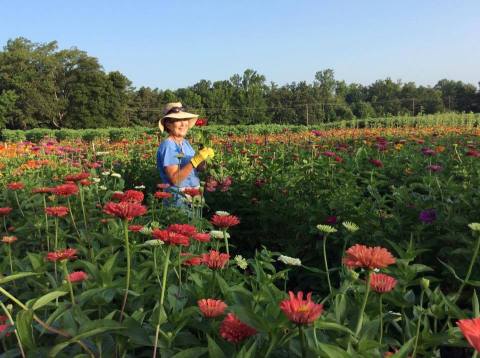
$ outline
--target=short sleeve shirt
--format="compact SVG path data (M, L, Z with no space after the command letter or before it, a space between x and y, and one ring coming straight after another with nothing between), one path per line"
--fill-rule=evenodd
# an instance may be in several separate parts
M195 155L195 151L185 138L181 144L178 144L170 138L168 138L162 141L157 151L157 169L159 172L162 182L165 183L172 184L169 180L166 174L165 169L166 166L177 165L180 163L181 168L190 162L191 158ZM195 167L190 173L177 187L195 187L200 185L200 181Z

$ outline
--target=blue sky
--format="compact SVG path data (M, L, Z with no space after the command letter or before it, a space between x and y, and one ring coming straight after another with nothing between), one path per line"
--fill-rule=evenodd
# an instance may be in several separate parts
M118 70L127 76L136 87L145 86L174 89L191 85L201 79L222 80L251 67L278 84L303 80L311 82L316 71L333 68L337 79L365 84L388 77L405 82L414 81L418 84L433 85L442 77L477 84L480 80L480 0L414 0L380 1L361 0L315 1L297 0L215 1L85 0L80 2L52 0L2 1L2 19L0 25L0 43L3 48L8 39L23 36L34 42L58 41L60 48L76 47L99 59L106 71Z

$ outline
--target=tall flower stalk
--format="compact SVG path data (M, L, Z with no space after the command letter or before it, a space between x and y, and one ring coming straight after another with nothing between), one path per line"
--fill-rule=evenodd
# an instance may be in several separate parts
M480 249L480 223L473 223L469 224L469 226L472 230L473 231L477 233L477 239L474 248L472 257L469 266L466 276L458 290L453 301L454 303L459 299L462 292L469 280L479 253Z
M66 260L62 260L61 262L64 273L65 279L67 282L69 288L71 299L72 305L76 305L75 301L72 284L70 280L69 279L69 275L67 267L67 262Z
M126 256L127 266L126 278L125 289L120 315L120 322L123 318L125 309L128 297L128 293L130 284L131 265L130 248L129 243L128 226L128 222L125 218L123 221L124 237L124 243Z

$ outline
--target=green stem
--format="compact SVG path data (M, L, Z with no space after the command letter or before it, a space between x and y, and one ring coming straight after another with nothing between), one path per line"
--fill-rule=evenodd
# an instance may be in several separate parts
M65 277L65 281L66 280L69 287L70 294L71 298L72 305L75 305L75 301L72 284L69 280L68 277L69 275L67 267L67 262L66 260L62 260L61 262Z
M8 232L6 224L6 218L4 215L3 220L3 224L6 236L7 234L8 236Z
M355 336L358 336L361 330L363 323L363 317L366 306L368 300L368 296L370 291L370 282L371 278L370 269L367 273L367 277L365 289L366 291L363 300L361 308L359 312L359 315L355 331Z
M11 244L6 245L8 246L8 254L10 266L11 274L13 275L14 272L13 271L12 257L11 250L12 252Z
M84 205L83 190L81 186L80 185L79 190L81 207L84 221L84 226L86 231L88 231L87 225L87 221L85 209Z
M227 255L229 255L229 246L228 242L227 233L225 228L223 228L223 234L225 242L226 250Z
M300 340L301 346L302 358L305 358L307 355L306 349L306 345L304 333L303 327L302 325L298 325Z
M164 299L166 289L167 281L167 276L170 257L171 251L171 245L168 245L167 251L165 259L163 272L162 275L162 282L160 300L159 312L158 317L158 321L156 329L155 339L154 343L153 356L151 357L155 358L157 353L158 339L159 338L160 326L161 317L163 309Z
M123 220L124 232L124 241L127 264L126 281L126 285L120 316L120 322L123 318L125 309L127 301L128 296L128 292L130 284L131 259L130 256L129 238L128 235L128 222L127 220Z
M459 299L462 292L469 279L471 274L478 255L480 247L480 235L479 235L476 242L473 256L472 257L465 279L462 283L458 291L455 296L455 298L453 302L454 303Z
M9 320L10 325L15 326L14 323L12 316L11 317L10 313L1 300L0 302L0 306ZM19 348L21 353L22 357L25 358L25 354L20 338L16 329L14 329L14 333L17 339Z
M73 226L75 229L79 238L80 240L81 238L81 236L77 227L76 224L72 211L71 206L70 200L67 196L67 200L69 211L69 212L72 222Z
M383 297L380 293L379 304L380 324L380 335L379 342L380 346L382 345L383 333L383 314L382 299Z
M25 216L19 201L17 192L15 191L14 190L14 194L16 201L16 202L22 215L22 217L26 217Z
M418 341L420 333L420 327L422 322L423 306L424 291L422 288L422 292L420 298L420 313L417 326L415 339L414 348L412 356L412 358L415 358L418 344Z
M328 237L328 233L324 238L323 243L323 252L325 269L327 277L327 280L329 288L330 296L332 297L333 292L330 278L329 274L329 270L328 265L326 247L326 242Z
M44 210L45 224L45 230L47 245L47 251L50 251L49 232L48 217L46 211L45 213L46 206L47 208L46 203L45 194L42 194Z

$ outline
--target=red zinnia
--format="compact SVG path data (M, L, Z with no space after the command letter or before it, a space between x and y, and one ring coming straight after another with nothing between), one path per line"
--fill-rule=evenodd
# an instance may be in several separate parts
M189 237L172 231L166 230L154 229L152 233L152 236L156 239L163 241L164 243L172 245L189 246Z
M68 281L72 283L76 282L80 282L84 281L88 279L88 275L83 271L76 271L71 273L70 273L67 278Z
M128 220L129 221L136 217L143 215L147 212L146 207L138 203L132 202L123 202L123 201L119 203L111 202L106 203L103 209L103 212L110 215L115 216L124 220Z
M323 305L314 303L311 299L312 292L308 293L305 301L303 298L303 292L299 291L296 297L292 291L289 291L290 298L282 301L280 304L280 309L282 310L289 320L297 324L308 324L312 323L322 314L323 310Z
M53 252L49 252L47 255L47 259L50 261L54 262L55 261L72 260L77 258L76 253L77 255L77 249L68 248L66 249L65 249Z
M167 227L167 230L180 234L190 237L194 236L196 233L196 229L194 226L187 224L171 224L171 225Z
M129 231L134 232L138 232L142 230L143 229L143 225L129 225L128 228Z
M213 250L212 250L208 253L200 255L202 256L202 262L206 265L211 269L223 269L230 257L230 255L225 253L221 253L217 251Z
M90 177L90 174L86 172L80 172L82 173L71 174L64 177L64 180L68 182L68 181L73 182L77 182L86 179Z
M196 233L193 237L194 240L201 242L209 242L211 238L210 239L210 234L206 233Z
M63 196L67 197L78 193L78 187L74 184L62 184L52 188L52 193L58 196Z
M157 188L159 189L163 189L162 190L167 188L170 187L170 184L166 183L159 183L161 184L157 184Z
M229 313L222 322L219 332L222 337L229 342L234 343L239 343L244 340L256 334L258 332L253 328L240 321L233 313Z
M58 206L54 207L47 207L44 209L46 214L49 216L57 217L61 217L66 216L69 212L69 211L68 207L61 206Z
M473 319L462 319L457 321L457 325L471 346L475 348L480 353L480 318L475 318Z
M231 215L218 215L214 214L211 220L212 224L220 228L228 228L232 226L239 225L240 221L237 216Z
M343 258L343 263L350 269L360 268L371 269L377 269L384 268L396 262L395 258L392 255L387 249L380 247L368 247L364 245L356 244L348 249L346 252L347 256Z
M393 290L397 283L396 279L388 275L380 273L372 273L370 276L370 288L376 292L379 293L385 293L389 292Z
M381 160L373 159L368 160L375 166L378 167L383 167L383 164Z
M193 197L202 195L200 189L192 188L188 188L183 191L184 194L192 196Z
M167 199L172 197L173 195L171 193L162 191L158 191L154 193L154 197L157 199Z
M11 190L19 190L24 189L25 185L23 183L19 182L12 182L8 184L7 183L7 188Z
M135 190L128 190L124 192L122 197L120 200L124 202L129 202L140 203L143 201L144 197L144 196L143 192Z
M5 216L7 216L13 209L10 207L0 207L0 217Z
M197 304L204 317L209 318L214 318L219 316L223 314L227 306L222 300L208 299L202 299L197 301Z
M480 157L480 152L476 150L472 149L466 152L466 156L475 157Z
M124 193L122 192L114 192L111 197L111 200L121 201L123 197Z
M183 261L183 265L188 266L197 266L202 264L202 258L199 256L192 256L192 254L190 253L181 253L180 256L185 257L189 257Z

